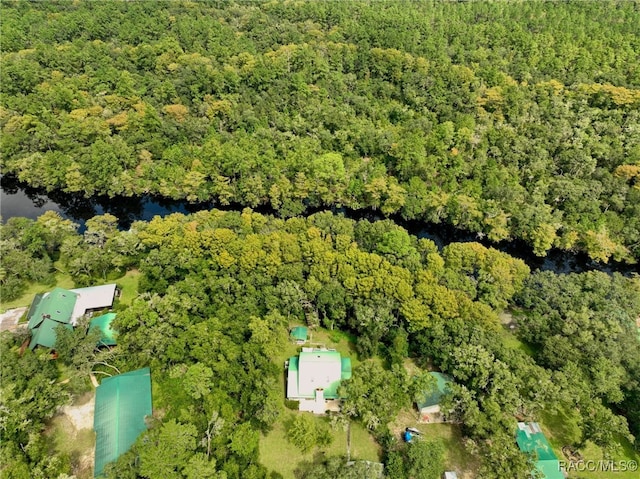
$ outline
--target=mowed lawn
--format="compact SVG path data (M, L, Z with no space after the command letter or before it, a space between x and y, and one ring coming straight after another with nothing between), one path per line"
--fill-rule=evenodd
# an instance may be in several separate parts
M138 281L141 274L139 270L135 269L126 272L125 275L114 281L121 290L120 302L121 304L130 305L137 296L138 294Z
M282 418L267 435L260 435L260 462L266 466L269 471L275 471L281 474L286 479L295 479L294 471L301 462L311 462L316 454L320 452L329 457L334 456L346 456L347 450L347 432L341 428L330 429L333 439L329 446L322 448L317 447L304 454L295 446L288 441L284 424L292 414L312 414L287 411ZM357 423L351 422L351 460L367 460L380 463L380 447L364 427ZM328 418L321 416L313 416L316 421L328 423Z
M399 442L403 442L402 435L406 427L413 427L418 429L422 433L424 438L432 440L435 439L439 441L443 444L445 451L444 460L445 470L457 472L460 479L470 479L475 478L475 473L478 469L480 464L480 458L470 453L465 447L459 425L447 423L439 423L427 424L419 423L417 410L407 408L400 411L394 420L388 425L390 430L394 436Z

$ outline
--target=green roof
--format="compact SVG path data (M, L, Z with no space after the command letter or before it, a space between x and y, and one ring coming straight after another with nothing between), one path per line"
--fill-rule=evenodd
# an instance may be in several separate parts
M346 357L345 357L341 359L341 380L345 380L350 379L352 375L351 360L350 358Z
M132 446L140 434L147 429L145 417L152 414L151 380L149 367L104 379L96 391L94 422L94 429L96 433L96 440L94 478L100 476L107 464L116 460Z
M314 398L316 389L324 389L324 398L329 399L338 399L338 388L342 380L351 378L351 362L349 358L341 358L340 353L336 351L319 350L302 351L300 355L289 358L287 384L287 398L291 399Z
M560 467L559 462L551 446L539 427L538 423L533 422L531 423L518 423L518 429L516 439L518 446L522 452L534 454L536 462L536 467L542 474L542 479L565 479Z
M452 381L450 377L439 372L432 372L428 373L435 379L435 388L425 391L424 396L421 400L417 401L417 405L418 409L438 405L443 395L447 392L448 386Z
M101 332L101 337L98 343L100 345L113 346L117 344L116 337L115 338L116 332L111 328L111 324L117 315L114 313L108 313L94 318L90 321L89 330L99 329Z
M73 329L71 325L62 323L49 319L44 319L37 328L32 329L32 337L29 346L30 349L34 349L38 345L50 348L54 348L56 341L56 335L55 328L61 325L68 329Z
M291 338L297 341L306 341L308 336L308 331L307 327L299 326L292 329L290 334Z
M50 319L62 323L70 323L75 304L79 294L60 288L56 288L41 299L36 296L33 302L37 302L29 319L28 325L29 329L33 329L37 327L46 319Z

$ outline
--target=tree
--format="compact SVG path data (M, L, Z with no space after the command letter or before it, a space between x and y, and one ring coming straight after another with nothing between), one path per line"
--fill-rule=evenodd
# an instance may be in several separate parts
M320 423L317 419L310 415L304 414L298 414L290 418L286 427L287 439L293 444L300 449L301 453L306 453L317 446L326 446L330 444L333 439L326 425Z
M249 462L257 454L259 438L258 432L253 429L249 423L243 423L237 426L232 434L231 441L229 446L230 450Z
M160 427L145 434L139 438L136 444L140 460L140 474L149 479L171 479L183 477L183 470L188 467L196 449L197 429L191 424L181 424L173 419L163 423Z

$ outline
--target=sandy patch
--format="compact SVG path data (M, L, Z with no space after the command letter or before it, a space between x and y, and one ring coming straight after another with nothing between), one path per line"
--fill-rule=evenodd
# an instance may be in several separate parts
M93 430L93 422L95 398L94 392L88 392L76 400L73 405L61 408L51 422L45 434L52 439L55 446L55 450L70 455L73 477L79 479L93 479L93 473L95 438L95 434Z
M92 429L93 427L94 412L95 406L95 395L92 393L87 393L91 396L88 399L86 394L76 402L76 404L69 406L65 406L61 408L60 413L68 417L76 430L79 431L85 429Z
M19 320L28 308L22 307L9 310L1 314L0 315L0 331L15 329L17 326Z
M508 312L504 311L499 314L499 318L502 324L507 325L509 325L513 323L513 315Z

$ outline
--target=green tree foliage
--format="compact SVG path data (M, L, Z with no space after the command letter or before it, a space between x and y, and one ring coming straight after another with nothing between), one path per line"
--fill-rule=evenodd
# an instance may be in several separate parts
M578 447L589 441L610 449L621 433L638 431L638 343L634 320L640 312L638 279L600 273L561 276L550 273L531 273L522 262L474 243L453 244L440 252L432 241L414 238L390 221L356 222L327 212L288 220L267 216L245 209L242 213L213 210L136 222L129 232L117 231L117 218L104 215L88 221L85 235L71 232L57 243L45 233L34 234L32 222L16 220L7 226L16 244L35 245L28 254L35 257L50 248L70 270L87 249L111 258L106 275L128 264L139 265L141 294L119 312L113 327L119 331L117 348L95 351L96 339L84 334L84 323L74 331L60 331L57 364L45 352L17 354L24 335L6 336L1 353L20 369L2 368L2 422L9 441L2 441L2 459L14 477L52 477L72 471L68 457L46 454L41 432L44 422L67 397L66 386L57 383L57 365L84 378L90 369L106 374L151 366L156 418L149 418L151 429L141 437L132 451L107 468L107 477L166 477L265 478L268 472L260 465L259 438L283 417L282 358L290 326L305 321L313 328L321 324L354 337L359 362L339 390L345 398L338 421L358 420L373 432L384 449L388 475L428 476L441 470L441 451L435 442L415 450L398 448L386 429L401 408L409 407L417 394L432 386L425 364L453 377L451 392L443 397L440 408L449 419L458 420L469 451L480 456L482 477L523 477L532 469L530 458L520 453L514 441L517 419L540 420L541 412L574 411ZM376 474L362 463L347 464L341 459L317 458L312 464L300 464L300 477L365 477ZM287 433L301 449L311 449L329 437L310 415L296 415ZM515 347L501 329L496 312L513 303L522 310L518 331L528 347ZM405 368L408 355L420 368L411 377ZM99 269L85 275L87 282L104 276ZM57 218L46 219L66 231Z
M584 250L597 261L639 259L640 217L638 110L640 99L636 28L639 14L633 2L564 2L549 9L547 2L533 1L525 4L470 2L388 2L382 7L366 2L237 2L160 2L153 5L97 3L3 2L1 9L3 21L0 121L3 170L34 186L93 195L155 195L254 207L270 204L285 218L310 208L330 206L366 207L420 221L446 222L498 241L513 238L525 239L539 256L553 247ZM402 241L390 236L388 244Z
M194 425L188 424L180 424L173 419L162 424L160 428L144 435L138 440L137 449L140 460L140 474L149 479L171 479L183 477L182 471L186 468L190 461L196 448L196 439L197 431Z
M605 446L611 444L613 431L624 431L627 427L612 419L608 422L609 426L605 427L600 420L611 412L603 409L600 401L610 404L618 404L620 409L627 412L632 432L637 436L640 431L640 422L635 407L639 400L637 378L637 373L640 368L640 346L637 339L636 319L640 313L640 286L637 278L626 278L616 274L612 276L597 272L558 276L546 272L533 275L525 281L525 287L517 298L518 303L530 311L522 322L520 333L523 339L535 346L537 361L552 370L567 371L581 387L581 393L576 400L592 410L592 414L585 417L584 439L590 439ZM593 425L592 420L602 424L601 429ZM595 396L594 401L589 400L589 396Z
M312 416L308 414L298 414L290 418L286 427L287 439L304 453L308 452L317 446L326 446L330 444L333 438L327 425L318 421Z
M34 353L29 350L20 355L18 348L23 338L14 336L4 331L0 338L0 351L2 358L0 365L0 434L2 438L0 445L0 454L3 466L2 476L14 478L35 478L42 479L53 477L70 470L69 457L50 453L46 438L42 434L46 421L54 415L59 406L64 405L69 399L69 394L59 382L59 372L47 353Z
M388 479L403 479L409 477L419 479L436 479L441 478L445 470L444 463L444 455L445 449L443 444L440 440L434 439L423 439L419 438L410 444L391 452L387 462L391 465L386 471Z
M67 231L66 227L72 228L71 223L63 220L54 213L49 213L40 220L35 221L24 218L10 218L6 224L0 225L0 247L2 251L2 265L0 269L0 292L3 300L8 301L15 299L21 295L29 282L36 282L54 284L53 266L52 261L55 257L57 246L55 237L64 238Z
M405 372L401 367L395 367L391 371L385 370L375 362L365 362L354 368L352 379L345 381L340 387L340 396L345 397L341 409L342 414L347 416L361 419L367 428L374 430L383 429L388 422L392 419L402 406L406 405L409 382Z

